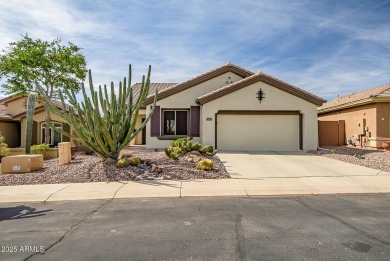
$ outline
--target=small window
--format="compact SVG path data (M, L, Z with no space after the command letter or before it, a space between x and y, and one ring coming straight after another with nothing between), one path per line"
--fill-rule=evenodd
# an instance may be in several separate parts
M162 127L163 131L163 135L184 136L188 135L188 110L164 110L163 113L163 122L162 120L163 125Z
M49 132L50 139L50 143L49 145L56 147L58 144L62 142L62 134L56 131L52 128L50 128L50 134ZM46 127L46 123L42 123L41 126L41 143L45 143ZM63 127L62 123L54 122L53 125L57 128L61 129L61 131Z

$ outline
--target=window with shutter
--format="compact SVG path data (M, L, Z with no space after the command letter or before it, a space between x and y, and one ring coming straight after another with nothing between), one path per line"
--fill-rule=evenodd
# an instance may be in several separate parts
M160 136L160 106L156 106L152 116L151 119L151 137L156 137Z

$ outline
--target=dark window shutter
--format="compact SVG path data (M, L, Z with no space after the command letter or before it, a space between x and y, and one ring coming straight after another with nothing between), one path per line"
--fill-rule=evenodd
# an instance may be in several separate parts
M151 137L156 137L160 136L160 106L156 106L152 116L151 119Z
M191 106L190 109L190 136L193 137L200 137L200 106Z

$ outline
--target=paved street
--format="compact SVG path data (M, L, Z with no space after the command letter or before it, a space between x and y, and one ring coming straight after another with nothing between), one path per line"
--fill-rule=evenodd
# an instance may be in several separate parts
M137 199L115 200L70 201L66 202L0 204L0 243L1 247L0 260L387 260L390 255L390 195L332 195L324 196L229 198Z

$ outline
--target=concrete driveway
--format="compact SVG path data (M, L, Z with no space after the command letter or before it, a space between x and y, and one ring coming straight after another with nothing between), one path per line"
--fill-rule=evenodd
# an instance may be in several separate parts
M273 195L321 194L352 193L390 193L390 173L351 164L331 159L302 152L220 152L218 155L233 179L243 186L248 196Z
M224 164L231 177L237 179L252 179L275 178L292 178L315 177L335 177L358 176L365 176L388 175L390 173L351 164L303 152L219 152L218 155Z

